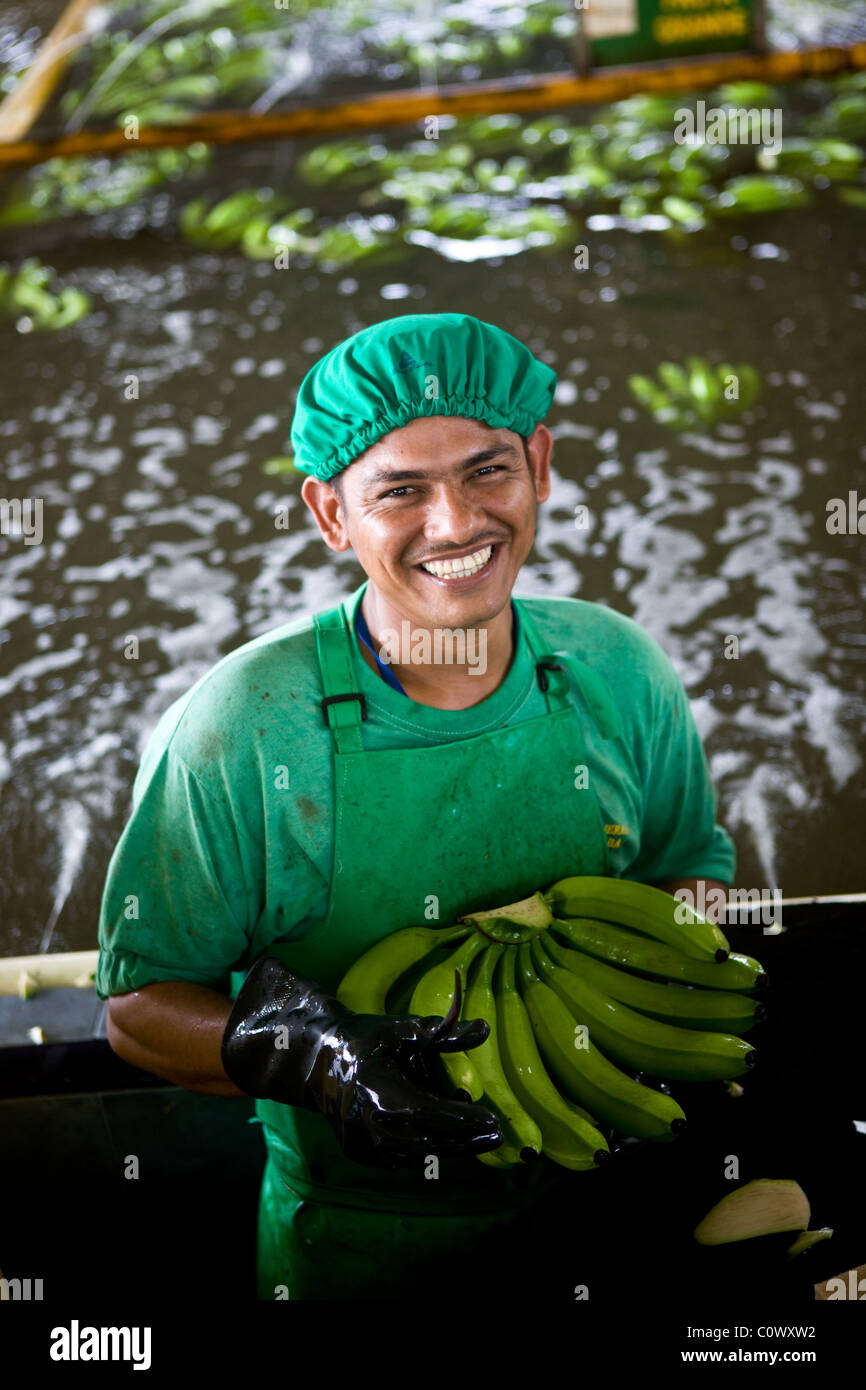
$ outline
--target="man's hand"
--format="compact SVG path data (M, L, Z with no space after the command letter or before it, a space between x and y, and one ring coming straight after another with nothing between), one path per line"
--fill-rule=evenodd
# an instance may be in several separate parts
M249 1095L322 1113L346 1154L357 1162L380 1167L418 1166L430 1152L464 1158L497 1147L504 1141L501 1126L494 1114L481 1106L440 1095L436 1090L438 1053L464 1050L481 1044L489 1034L489 1024L483 1019L457 1021L458 1000L445 1018L356 1014L315 983L296 974L274 956L257 959L244 981L226 1025L221 1056L228 1077Z

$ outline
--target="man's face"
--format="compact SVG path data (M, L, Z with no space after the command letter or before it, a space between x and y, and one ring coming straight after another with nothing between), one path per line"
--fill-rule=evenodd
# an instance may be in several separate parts
M430 627L468 627L490 621L508 604L515 580L533 545L537 504L548 497L551 436L544 426L538 426L529 440L529 464L518 434L459 417L424 417L388 433L341 474L343 500L336 532L342 530L345 543L327 542L340 550L350 544L371 582L388 603L419 625Z

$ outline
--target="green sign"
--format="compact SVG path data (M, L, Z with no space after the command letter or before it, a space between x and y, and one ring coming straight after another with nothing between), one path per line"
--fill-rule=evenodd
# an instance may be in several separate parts
M759 0L574 0L574 6L588 46L590 66L597 66L667 59L699 54L749 50L755 45Z

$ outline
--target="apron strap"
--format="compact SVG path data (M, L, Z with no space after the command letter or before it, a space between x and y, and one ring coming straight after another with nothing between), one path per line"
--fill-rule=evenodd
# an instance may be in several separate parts
M344 609L341 604L314 616L319 663L325 695L322 701L322 708L339 753L363 751L360 723L367 718L366 700L357 688L352 662L352 640ZM550 712L570 707L567 691L570 685L576 685L603 738L614 739L622 735L621 718L606 683L596 671L569 653L552 651L542 638L524 603L515 598L518 615L535 661L538 680ZM556 678L552 683L548 672L555 673Z
M539 684L545 695L549 709L561 709L570 705L566 692L572 683L579 690L604 739L614 739L623 735L620 715L604 679L584 662L566 652L554 652L541 636L523 601L515 599L519 612L519 619L522 624L535 661ZM552 684L547 672L554 672L558 678Z
M325 694L321 704L338 753L363 751L360 723L367 718L366 699L357 689L351 657L351 638L343 606L341 604L314 616L319 664Z

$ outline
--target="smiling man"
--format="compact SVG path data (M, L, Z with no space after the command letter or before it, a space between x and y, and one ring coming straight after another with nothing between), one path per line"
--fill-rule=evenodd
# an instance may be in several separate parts
M488 1034L483 1021L358 1015L340 1005L334 993L345 971L373 943L403 926L449 923L463 913L514 901L567 874L611 874L668 887L720 887L734 876L733 845L715 819L716 801L686 693L660 646L631 620L602 605L572 599L516 597L514 584L533 547L537 506L549 497L552 436L542 421L552 403L556 375L513 336L466 314L399 316L356 333L315 364L301 384L292 432L303 497L329 549L353 552L368 578L340 604L262 635L224 658L163 715L146 750L133 792L134 811L109 865L100 924L99 993L109 999L109 1040L127 1060L198 1092L255 1096L268 1147L259 1220L259 1293L262 1298L402 1297L467 1253L485 1255L502 1269L521 1256L516 1224L553 1191L573 1208L582 1178L547 1161L505 1169L477 1159L497 1149L504 1136L495 1115L449 1088L438 1054L476 1047Z

